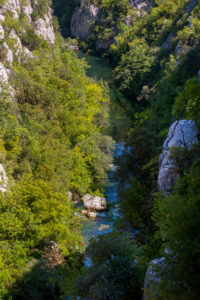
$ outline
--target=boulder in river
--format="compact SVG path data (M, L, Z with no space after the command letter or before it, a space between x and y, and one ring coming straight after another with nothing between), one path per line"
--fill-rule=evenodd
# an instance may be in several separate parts
M91 218L96 218L97 216L97 212L90 212L89 210L88 215L88 217Z
M83 216L88 216L88 210L82 210L82 212L81 212Z
M89 209L97 211L102 211L106 209L107 207L107 203L105 198L97 196L93 196L93 197L89 194L85 194L87 195L84 195L82 199L84 204L84 207L87 209Z

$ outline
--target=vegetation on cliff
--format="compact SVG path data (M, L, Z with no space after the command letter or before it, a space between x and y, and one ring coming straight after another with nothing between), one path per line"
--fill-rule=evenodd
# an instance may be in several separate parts
M170 124L176 119L194 119L199 128L200 107L199 102L200 85L198 72L200 68L199 20L200 2L190 10L191 1L156 0L148 13L139 14L136 9L132 9L127 0L95 0L90 2L101 8L101 19L93 28L90 38L80 45L87 51L95 52L94 44L97 40L116 41L103 53L113 64L113 75L118 91L118 100L133 120L126 141L129 150L118 159L121 197L120 206L121 218L116 221L117 231L124 233L127 229L134 233L134 240L129 240L116 234L91 241L88 251L92 258L93 266L85 270L81 270L83 243L80 231L80 225L67 194L69 190L78 195L88 192L101 193L109 162L112 139L106 135L109 102L107 90L85 75L87 66L84 60L79 60L66 41L57 32L55 44L50 46L47 42L37 36L26 22L22 14L18 21L8 14L2 24L8 30L14 29L19 33L23 43L32 52L33 57L20 63L15 56L9 84L16 90L14 94L9 90L0 94L0 161L5 167L9 180L8 191L0 195L0 299L58 299L66 294L99 299L141 299L145 269L150 261L156 257L165 256L168 272L163 274L158 299L195 299L199 296L199 247L200 243L199 224L199 146L189 149L175 149L172 156L179 167L180 177L171 195L157 194L158 158ZM70 19L78 1L67 2L54 0L55 13L58 17L63 35L69 36ZM43 14L48 1L39 1L40 10L33 12L32 18L36 19ZM10 48L14 47L14 41L5 36ZM1 52L0 61L4 60L5 53Z
M171 196L155 196L157 189L158 161L162 146L170 125L174 120L187 119L193 119L199 128L199 95L200 91L199 72L200 67L199 18L200 5L198 1L181 1L161 0L155 1L148 13L141 14L130 6L127 1L91 1L101 9L102 19L96 23L88 40L80 44L86 51L95 52L94 43L99 39L106 39L112 42L111 46L104 50L104 56L110 59L114 68L113 76L121 96L120 98L121 103L127 110L132 119L132 124L127 142L130 151L118 159L119 168L118 173L121 180L121 201L120 206L122 217L120 226L130 224L132 229L137 231L134 243L142 249L139 256L145 263L164 254L163 248L169 247L173 253L171 257L166 258L171 266L170 281L165 280L161 288L161 299L177 299L195 299L199 293L198 288L199 279L197 275L200 236L196 230L198 226L198 193L199 153L197 149L178 151L173 154L181 175L176 187ZM178 256L174 263L174 253L178 253ZM195 240L190 241L191 236L195 236ZM121 14L117 14L119 8ZM154 218L152 214L152 208L154 212ZM174 285L170 285L173 280Z
M22 299L23 289L29 281L29 291L27 290L26 299L42 299L50 293L51 297L62 294L62 284L71 269L74 260L81 261L83 246L79 221L74 215L74 210L67 193L68 189L78 195L89 191L98 193L103 190L103 184L109 162L112 139L104 134L108 124L108 114L109 100L106 91L92 80L86 77L85 71L87 66L83 60L79 60L76 54L69 50L61 36L57 33L55 44L51 46L41 38L37 37L30 28L24 32L26 45L32 52L33 57L28 58L21 62L15 56L13 68L10 78L10 83L15 92L11 95L9 90L0 94L0 158L9 179L9 185L6 193L0 195L1 199L0 204L0 298L12 297ZM51 240L55 243L58 250L57 262L53 267L49 261L51 256L45 255L45 248ZM45 272L46 280L41 288L41 281L33 285L34 279L24 273L26 267L30 271L26 274L31 274L36 267L39 279ZM64 278L56 281L50 290L50 284L53 275L53 279ZM7 26L9 22L6 18L6 30L11 30L14 25ZM21 31L23 23L19 23Z

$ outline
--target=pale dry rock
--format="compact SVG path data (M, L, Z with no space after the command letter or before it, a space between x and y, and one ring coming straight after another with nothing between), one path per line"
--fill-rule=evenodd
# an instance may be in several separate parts
M49 12L49 14L44 16L44 17L37 20L34 24L34 28L35 32L39 37L43 37L46 41L52 44L54 43L55 39L54 29L52 23L52 18L50 14Z
M16 33L15 30L12 30L9 35L9 38L16 40L15 41L14 47L16 55L20 55L23 47L21 41L21 40Z
M97 213L95 212L88 212L88 217L91 218L96 218L97 217Z
M148 12L149 10L153 5L153 1L149 0L130 0L129 3L132 7L138 10L145 11L143 12Z
M4 42L3 46L5 50L6 54L5 57L5 61L7 61L11 66L13 62L13 54L9 47L8 47L7 43Z
M81 212L83 216L88 216L88 211L86 210L82 210L82 212Z
M19 18L20 7L20 3L19 0L6 0L6 2L4 6L0 10L0 14L5 15L7 11L11 12L12 16L17 19Z
M4 66L1 61L0 64L0 86L4 85L8 83L8 78L9 72Z
M8 178L4 169L1 163L0 166L0 191L4 193L6 192L8 183Z
M4 30L1 24L0 25L0 40L4 39Z
M82 2L81 6L76 8L76 9L72 17L71 24L71 32L72 36L80 39L81 40L85 40L90 37L92 25L97 22L98 22L100 13L100 9L94 5L86 3L87 2Z
M158 177L158 188L160 192L170 193L177 178L179 176L177 166L175 161L170 158L171 149L181 147L181 148L186 147L190 150L193 145L198 143L198 130L193 120L182 120L180 121L175 121L170 128L166 141L164 142L162 154L160 156L160 165Z
M69 200L72 200L73 196L72 192L71 191L67 191L67 195Z
M22 7L22 11L27 17L29 21L30 24L32 22L31 15L33 13L33 9L30 2L28 0L27 3L23 4Z
M97 196L92 197L90 194L85 194L87 195L83 196L82 201L83 199L84 207L87 209L89 209L97 211L102 211L106 209L107 207L107 203L105 198Z

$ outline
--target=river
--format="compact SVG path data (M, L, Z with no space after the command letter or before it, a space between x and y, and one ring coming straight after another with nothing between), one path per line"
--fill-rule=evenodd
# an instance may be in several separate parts
M124 146L124 142L126 138L126 135L130 126L130 121L125 113L122 108L116 100L117 94L117 90L114 85L112 77L112 68L109 62L102 58L94 56L84 54L80 52L79 55L79 59L84 57L87 62L89 67L87 71L87 75L93 78L97 81L102 81L108 84L111 102L110 107L110 121L111 127L108 134L112 136L115 141L113 155L113 159L122 154L125 148ZM115 219L119 216L118 209L118 182L115 175L116 171L116 167L114 163L110 165L110 169L108 172L108 178L106 183L105 194L108 203L111 204L112 209L107 212L98 213L98 217L95 219L90 219L86 217L81 217L82 229L82 235L87 246L88 240L92 237L96 237L103 234L109 233L113 231L113 224ZM85 259L85 265L90 267L91 263L90 258L86 256Z

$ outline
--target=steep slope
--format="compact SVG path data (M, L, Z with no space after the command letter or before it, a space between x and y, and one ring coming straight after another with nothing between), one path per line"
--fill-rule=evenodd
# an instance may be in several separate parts
M49 1L24 1L10 0L0 2L0 71L0 177L0 298L30 299L44 297L57 297L65 293L63 283L69 276L72 265L80 266L83 247L79 221L74 214L74 209L68 195L70 190L75 194L77 198L87 191L100 193L105 176L105 171L109 164L112 139L103 134L108 124L108 112L109 100L106 92L92 80L86 77L85 73L86 63L78 59L76 53L69 49L70 45L65 42L57 31L57 22L53 19ZM56 280L52 283L52 276ZM29 270L27 274L24 269Z
M126 0L122 1L110 1L105 2L99 1L81 1L80 7L76 8L71 20L71 35L77 38L82 41L86 41L90 45L90 49L95 48L95 52L102 52L109 49L110 45L115 42L115 39L117 35L122 22L125 22L125 24L129 24L131 18L130 14L135 13L139 16L146 14L149 10L153 3L152 1L142 1L138 0L130 1Z

